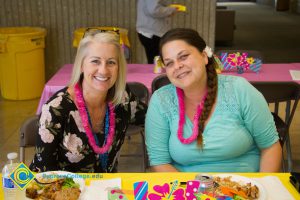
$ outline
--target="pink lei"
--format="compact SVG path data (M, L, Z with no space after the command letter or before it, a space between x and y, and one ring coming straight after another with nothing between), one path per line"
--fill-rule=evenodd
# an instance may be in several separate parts
M176 88L177 96L178 96L179 112L179 123L177 135L181 143L185 144L189 144L193 142L193 141L197 139L199 133L198 128L199 119L202 113L204 106L205 101L207 96L207 90L200 103L197 107L197 111L194 116L193 123L193 128L192 135L188 138L184 138L183 135L183 129L185 122L185 115L184 98L184 94L182 89L178 88Z
M78 107L79 112L82 122L84 128L90 145L91 145L95 153L99 154L103 154L107 152L112 144L115 132L115 118L114 107L112 103L110 102L108 103L109 111L109 132L107 140L103 147L98 147L94 138L93 133L89 124L89 121L85 103L82 91L79 85L79 83L77 83L74 88L75 92L75 101Z

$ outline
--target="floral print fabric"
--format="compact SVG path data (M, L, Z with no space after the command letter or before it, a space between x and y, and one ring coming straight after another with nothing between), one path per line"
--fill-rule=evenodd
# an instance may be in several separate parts
M36 141L35 155L30 167L31 171L39 172L57 170L61 170L73 172L115 172L117 169L117 154L121 147L124 141L125 133L129 123L133 123L137 125L143 124L147 107L146 105L137 99L127 88L124 94L123 102L115 107L116 121L116 130L113 143L108 152L108 159L107 166L104 170L101 165L100 156L93 151L92 147L88 144L88 139L85 133L77 107L67 91L67 87L54 94L42 108L42 110L39 121L39 132ZM97 138L102 147L104 140L104 135L102 130L101 132L96 134Z

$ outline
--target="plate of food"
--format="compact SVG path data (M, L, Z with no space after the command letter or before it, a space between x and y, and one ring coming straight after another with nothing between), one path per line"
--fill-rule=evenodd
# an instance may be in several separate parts
M245 199L254 200L266 200L267 198L267 194L265 189L261 184L254 180L253 179L238 175L232 174L218 174L213 176L213 177L216 187L215 193L220 194L233 193Z
M85 180L77 174L69 172L63 171L48 171L50 172L39 173L35 175L35 179L29 184L25 191L26 199L53 199L58 200L62 199L74 200L78 200L82 199L83 194L85 187Z

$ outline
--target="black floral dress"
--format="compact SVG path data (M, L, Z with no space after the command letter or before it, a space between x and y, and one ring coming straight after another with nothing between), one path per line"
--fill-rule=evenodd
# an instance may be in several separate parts
M53 171L62 170L72 172L117 172L117 154L121 147L124 141L126 131L129 123L133 123L137 125L144 124L145 115L147 107L144 103L140 101L126 88L122 104L117 105L115 108L115 134L113 143L111 147L108 151L106 167L101 162L101 156L94 152L88 141L85 131L82 124L78 109L67 91L67 87L54 94L43 106L39 121L39 133L36 140L35 155L30 167L31 170L36 172ZM95 134L100 145L102 148L105 137L104 132Z

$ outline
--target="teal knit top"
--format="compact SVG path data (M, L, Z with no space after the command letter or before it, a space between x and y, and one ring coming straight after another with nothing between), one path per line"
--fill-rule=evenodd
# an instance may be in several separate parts
M159 89L152 95L146 117L146 143L151 166L166 164L171 164L180 171L187 172L255 172L259 171L260 163L260 150L269 147L279 140L274 121L264 97L247 81L243 78L235 76L230 76L218 75L218 87L216 107L211 117L204 130L203 134L204 144L202 149L197 146L197 140L189 144L182 144L177 137L179 115L178 100L175 86L170 84ZM184 138L190 137L192 133L192 129L193 125L191 120L185 115Z

